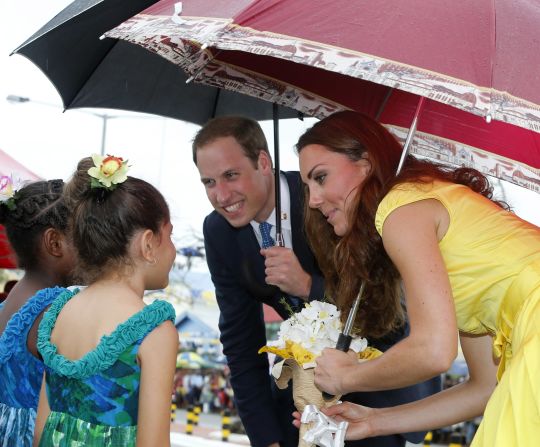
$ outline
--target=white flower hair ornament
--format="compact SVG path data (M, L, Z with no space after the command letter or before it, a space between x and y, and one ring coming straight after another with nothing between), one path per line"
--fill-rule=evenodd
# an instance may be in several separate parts
M0 178L0 205L6 206L9 210L13 211L16 207L16 203L17 193L20 188L23 187L25 183L22 180L17 178L12 175L2 175Z
M89 169L88 173L91 178L91 188L103 188L110 191L114 190L117 186L127 180L127 173L129 169L128 162L122 158L107 154L107 156L102 156L97 154L93 154L92 159L95 165Z

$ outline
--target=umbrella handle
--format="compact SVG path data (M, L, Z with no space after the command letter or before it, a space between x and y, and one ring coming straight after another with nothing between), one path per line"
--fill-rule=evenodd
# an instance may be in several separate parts
M348 335L343 334L345 333L340 333L336 345L336 349L341 351L344 352L348 352L350 345L352 341L352 336ZM328 400L332 400L335 396L329 393L325 392L323 392L323 398L328 401Z

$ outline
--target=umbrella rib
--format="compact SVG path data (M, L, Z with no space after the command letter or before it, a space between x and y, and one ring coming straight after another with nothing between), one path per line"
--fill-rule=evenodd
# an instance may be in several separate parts
M375 118L376 121L380 121L380 118L392 93L395 89L393 87L389 87L387 91L383 100L380 105L376 115Z
M400 173L412 142L412 140L416 131L418 120L426 98L423 96L419 96L419 101L417 105L413 119L406 138L399 163L396 173L396 177Z

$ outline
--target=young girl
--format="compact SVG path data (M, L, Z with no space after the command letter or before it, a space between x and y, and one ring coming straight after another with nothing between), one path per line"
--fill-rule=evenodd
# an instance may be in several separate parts
M40 359L36 347L37 329L43 311L51 302L60 288L50 289L37 293L41 289L69 284L73 261L71 245L66 231L68 212L62 197L63 180L40 181L28 184L15 192L11 177L4 176L0 179L4 201L0 203L0 223L6 227L8 239L16 255L19 268L24 269L24 275L9 292L6 299L0 306L0 446L32 446L37 404L43 375L43 364Z
M149 183L126 175L127 165L121 158L95 156L80 161L74 177L66 186L66 201L72 213L71 229L82 275L88 287L81 291L68 291L60 293L43 318L38 331L38 347L46 365L46 374L40 397L36 427L36 442L41 446L70 446L75 444L87 446L170 446L170 402L178 343L178 335L173 323L175 316L172 306L164 301L156 301L146 307L142 300L145 289L160 289L166 287L176 251L171 239L172 228L168 207L162 195Z
M491 199L491 189L487 180L480 172L468 168L446 169L410 157L399 175L395 175L400 157L401 147L382 125L358 113L340 112L320 121L301 137L298 146L302 179L307 186L309 207L306 229L331 293L345 309L350 306L363 282L365 289L356 323L363 335L380 334L392 329L402 316L398 282L403 281L411 334L375 360L359 364L352 355L329 349L316 361L315 381L322 390L335 394L401 387L447 371L457 353L458 330L470 377L463 383L419 401L391 408L374 409L348 404L335 406L325 412L351 422L347 433L348 439L359 439L386 434L446 426L485 414L472 446L537 446L540 433L540 381L537 376L540 366L540 229L516 216Z

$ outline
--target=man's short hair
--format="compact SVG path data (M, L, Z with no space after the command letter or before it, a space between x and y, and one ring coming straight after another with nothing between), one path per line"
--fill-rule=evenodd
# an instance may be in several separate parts
M213 118L209 121L198 131L193 140L192 147L194 163L197 164L197 150L219 138L232 136L240 144L246 157L251 160L255 168L257 168L259 155L261 151L265 151L271 159L266 139L263 131L258 122L248 118L240 116L225 116Z

